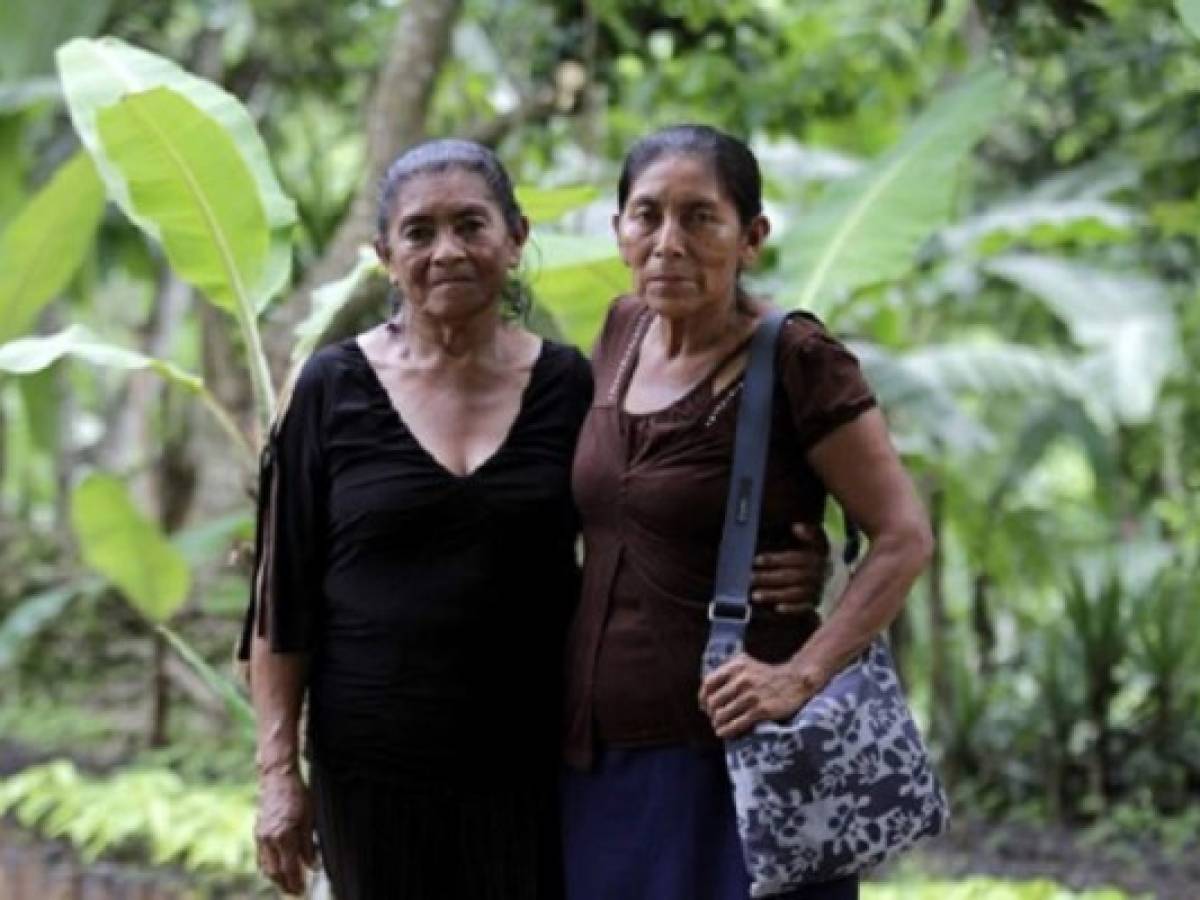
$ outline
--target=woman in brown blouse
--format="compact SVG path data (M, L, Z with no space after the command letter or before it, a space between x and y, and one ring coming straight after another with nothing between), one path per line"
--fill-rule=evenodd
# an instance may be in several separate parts
M720 742L762 721L791 715L892 621L929 556L932 541L924 511L889 439L884 420L853 356L810 315L793 316L783 330L776 359L778 379L759 540L762 551L785 547L793 520L820 529L828 490L870 538L870 550L832 616L783 615L767 607L756 608L743 653L701 683L700 670L728 484L741 375L748 341L766 305L742 291L738 275L755 261L768 234L757 162L744 144L711 128L679 125L644 138L625 157L614 224L622 258L633 272L634 294L613 305L592 358L596 392L577 446L572 482L586 546L582 601L568 638L567 774L564 790L566 862L569 900L743 900L749 892ZM857 879L847 878L792 895L830 899L857 896Z

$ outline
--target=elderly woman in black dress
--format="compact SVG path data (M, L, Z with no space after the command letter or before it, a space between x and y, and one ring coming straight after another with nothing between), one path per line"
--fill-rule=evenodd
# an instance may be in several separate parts
M505 315L507 285L529 231L508 177L490 150L462 141L434 141L405 152L388 171L380 203L378 252L404 302L393 321L317 352L304 367L264 459L256 588L242 649L251 657L252 695L259 719L257 760L261 790L258 838L260 868L285 891L298 891L314 858L313 826L338 900L537 900L562 896L559 814L563 636L579 590L574 546L579 528L570 489L571 456L593 392L589 364L575 348L540 339ZM774 558L775 568L759 580L769 603L812 593L819 553L797 551ZM311 780L306 786L299 769L299 722L305 697Z

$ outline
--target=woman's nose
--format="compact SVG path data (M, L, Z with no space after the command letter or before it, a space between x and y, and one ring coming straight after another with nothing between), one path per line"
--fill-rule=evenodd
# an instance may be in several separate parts
M438 232L435 237L431 255L434 262L454 261L462 257L462 249L459 241L451 229L445 229Z
M667 216L662 219L662 224L658 232L654 247L654 255L659 257L674 256L682 256L684 251L683 232L681 225L675 217Z

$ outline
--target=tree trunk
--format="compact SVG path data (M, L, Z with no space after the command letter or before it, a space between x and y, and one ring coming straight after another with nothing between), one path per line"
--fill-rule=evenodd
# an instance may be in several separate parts
M372 241L374 234L378 186L390 162L405 148L423 139L430 100L449 48L450 35L461 11L462 0L408 0L399 12L384 65L370 101L366 121L367 137L363 180L347 214L319 260L310 267L287 301L277 307L263 341L277 383L287 370L295 325L308 314L312 290L344 274L354 263L359 247Z
M985 573L978 573L973 579L972 602L972 626L976 639L980 665L980 674L984 677L990 676L994 669L995 641L996 643L995 629L990 604L990 591L992 584L990 576Z
M932 704L931 731L934 736L947 741L954 737L944 733L946 722L937 711L953 707L953 685L947 661L949 640L944 581L945 573L944 529L945 499L944 488L934 480L929 491L929 507L934 543L928 578L928 591L930 622L930 682Z

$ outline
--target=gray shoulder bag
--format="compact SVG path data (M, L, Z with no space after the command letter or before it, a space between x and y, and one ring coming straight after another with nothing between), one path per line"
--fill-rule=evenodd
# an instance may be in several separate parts
M942 833L949 821L948 802L904 697L885 639L881 636L788 720L760 723L748 734L726 742L725 757L733 788L739 834L754 898L773 896L804 885L835 879L863 871L925 837ZM752 339L742 393L714 597L709 608L711 627L702 668L706 675L741 649L750 613L748 590L760 516L762 485L769 441L777 338L786 315L774 311L765 318Z

